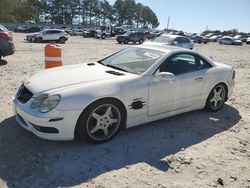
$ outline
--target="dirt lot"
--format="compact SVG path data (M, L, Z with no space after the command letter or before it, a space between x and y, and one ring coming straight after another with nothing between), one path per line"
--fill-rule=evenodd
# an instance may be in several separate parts
M95 145L73 141L67 142L59 142L42 140L18 126L15 120L12 108L12 97L23 80L38 71L44 68L44 44L32 44L23 42L24 34L13 34L16 47L15 55L5 58L6 61L0 61L0 176L0 187L46 187L133 187L214 187L250 187L250 72L250 45L236 46L225 46L212 43L205 45L196 45L194 50L201 52L216 61L225 63L234 66L236 70L236 87L233 95L220 112L214 113L199 111L192 112L123 131L113 140L105 144ZM106 40L86 39L79 37L71 37L67 44L62 45L63 51L63 61L64 65L86 62L95 61L118 50L127 47L123 45L118 45L115 41L110 39Z

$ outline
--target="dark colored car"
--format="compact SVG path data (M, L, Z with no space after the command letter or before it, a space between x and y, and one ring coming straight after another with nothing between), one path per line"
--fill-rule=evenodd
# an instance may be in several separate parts
M1 24L0 26L0 59L5 56L12 55L14 52L14 46L12 36L9 30L4 27Z
M31 28L24 29L23 32L28 33L40 32L41 30L41 28L39 27L29 27Z
M202 43L206 44L210 41L209 40L207 37L198 35L195 35L190 38L194 43Z
M128 44L129 42L133 42L135 44L137 41L140 45L141 44L145 41L145 34L142 32L128 32L122 35L118 35L116 39L119 44L124 43L124 44Z

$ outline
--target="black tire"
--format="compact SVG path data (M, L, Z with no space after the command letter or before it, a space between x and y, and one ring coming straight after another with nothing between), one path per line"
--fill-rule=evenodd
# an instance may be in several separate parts
M102 34L101 37L101 39L106 39L106 34Z
M129 40L128 42L128 39L125 39L124 44L128 44Z
M139 44L142 44L143 42L143 40L141 38L139 41Z
M226 100L227 96L227 89L225 85L226 84L219 83L221 84L217 84L211 91L206 101L205 109L210 112L215 112L221 109L221 108Z
M219 44L222 44L222 41L219 41Z
M42 42L42 38L38 37L40 38L36 38L35 41L37 43L41 43Z
M120 40L118 43L121 44Z
M62 37L59 39L59 43L64 44L66 40L64 37Z
M77 122L76 129L76 135L80 140L84 140L86 139L91 142L94 143L103 143L108 141L112 139L120 130L123 126L124 126L126 117L125 112L125 110L123 106L120 102L113 99L102 99L94 102L85 109L80 116ZM105 136L105 132L109 134ZM108 109L111 108L110 110Z

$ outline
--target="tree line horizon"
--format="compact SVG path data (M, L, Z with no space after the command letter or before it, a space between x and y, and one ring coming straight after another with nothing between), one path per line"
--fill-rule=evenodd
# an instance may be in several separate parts
M156 15L151 8L140 3L136 3L135 0L116 0L112 6L107 0L10 0L0 0L0 7L1 10L0 15L0 22L5 23L37 23L60 24L64 24L66 25L78 23L77 25L103 25L107 24L120 25L126 24L130 25L134 25L137 27L156 28L160 24Z

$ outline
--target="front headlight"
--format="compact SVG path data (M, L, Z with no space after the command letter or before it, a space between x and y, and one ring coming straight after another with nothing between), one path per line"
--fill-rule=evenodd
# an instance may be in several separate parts
M59 95L54 95L50 96L41 103L40 108L39 107L40 112L45 113L50 111L56 107L59 103L61 98Z
M32 109L39 108L39 111L43 113L49 112L50 111L56 107L60 101L61 97L59 95L55 95L49 96L47 94L43 94L36 98L32 101L31 106Z
M33 109L37 108L41 106L42 102L48 98L48 95L44 94L42 95L41 95L34 99L31 104L31 108Z

